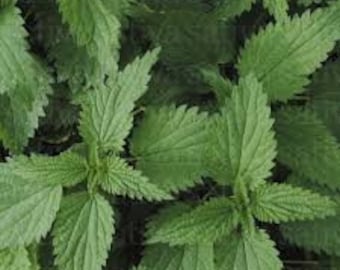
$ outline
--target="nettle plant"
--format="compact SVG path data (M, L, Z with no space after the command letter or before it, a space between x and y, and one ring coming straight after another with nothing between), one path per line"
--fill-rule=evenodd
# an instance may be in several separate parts
M277 270L285 268L285 257L279 254L283 247L272 239L281 239L281 235L291 244L322 255L324 261L331 262L325 267L338 269L340 240L339 221L340 158L339 145L340 134L339 49L336 42L340 39L340 1L235 0L193 0L175 1L153 0L32 0L24 1L0 0L0 137L3 146L0 170L0 270L33 270L44 269L82 270L119 269L158 270ZM133 235L133 243L128 251L120 246L123 233ZM122 210L121 203L140 201L126 211Z
M107 252L111 244L114 231L114 214L113 210L103 193L126 196L133 199L160 200L168 200L172 197L154 185L138 171L130 167L119 155L124 145L124 140L132 127L134 103L146 90L150 77L148 73L157 58L158 50L154 50L137 59L123 70L107 80L106 84L101 87L89 92L81 98L81 112L79 128L83 143L66 152L54 157L33 154L29 157L17 154L1 167L1 243L1 248L18 248L18 255L12 260L13 266L8 265L9 269L18 269L28 259L21 247L27 246L37 241L47 234L55 220L53 231L53 242L56 258L56 263L60 269L100 269L107 257ZM78 192L69 191L63 198L63 187L70 188L83 182L87 183ZM2 251L1 257L13 256L13 250L6 250Z

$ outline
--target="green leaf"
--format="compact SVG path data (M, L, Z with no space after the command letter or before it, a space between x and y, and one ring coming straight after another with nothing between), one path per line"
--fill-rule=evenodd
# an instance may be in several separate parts
M214 117L211 126L209 154L208 161L212 173L221 184L229 184L238 181L243 181L253 188L271 175L271 170L274 165L273 160L276 154L276 143L274 139L274 134L272 130L273 121L270 116L270 108L267 104L267 97L262 91L262 87L253 76L248 76L240 80L239 85L234 87L232 93L231 98L226 100L220 114Z
M2 108L0 114L0 138L5 146L13 152L20 152L28 142L28 138L34 136L34 131L37 127L39 117L44 115L43 108L47 103L47 96L51 91L49 84L50 78L37 60L28 53L28 45L25 39L27 34L23 27L23 20L18 9L13 6L8 6L0 10L0 33L1 37L0 46L0 62L2 63L0 67L0 93L6 93L1 95L0 100L0 107Z
M258 230L252 234L242 233L233 233L218 244L215 253L217 266L217 270L280 270L284 268L278 256L278 253L274 246L275 244L263 230Z
M29 77L34 75L35 71L34 68L32 56L28 53L28 44L26 40L27 33L23 26L24 22L20 10L12 5L0 9L0 33L1 37L0 44L0 62L2 63L0 66L0 95L6 92L15 91L19 87L22 92L27 87L34 85L33 78Z
M246 11L249 11L254 3L257 1L255 0L222 0L216 8L216 14L220 17L226 20L239 15Z
M305 189L285 184L272 184L270 185L266 185L260 186L255 190L252 205L252 209L253 213L260 221L277 223L290 221L305 220L309 220L317 218L323 218L328 216L335 215L335 203L325 196L323 196Z
M198 112L198 108L194 107L193 108L169 106L160 108L147 108L145 116L140 125L134 133L131 145L132 152L137 160L137 168L141 170L151 181L165 190L176 192L193 186L200 181L200 177L205 171L203 164L204 152L208 137L208 130L206 125L207 119L207 114Z
M230 97L232 90L233 85L231 81L226 78L225 78L220 74L219 70L215 69L216 70L209 68L201 68L200 70L203 76L205 81L210 85L216 96L217 102L221 105L223 105L227 97Z
M176 218L193 210L193 206L187 203L179 202L177 201L163 208L156 214L155 214L147 224L147 230L145 234L146 238L151 238L158 230L160 228L164 227L170 221Z
M213 14L200 11L186 10L181 9L164 12L162 11L153 15L149 14L146 19L151 21L148 28L151 38L156 45L162 47L160 58L171 65L214 64L228 62L233 58L235 51L235 28L229 22L221 21L218 17ZM209 50L206 49L208 46Z
M323 2L323 0L299 0L297 1L299 5L309 6L310 5L315 4L313 3L319 4Z
M285 224L280 226L283 235L289 242L298 246L317 253L321 254L325 253L331 255L340 256L340 252L339 248L340 242L340 216L339 211L337 215L333 217L329 217L325 219L319 219L311 221L297 222Z
M283 235L289 242L298 246L317 253L322 254L327 253L325 254L331 255L340 256L339 246L340 244L340 230L339 226L340 220L340 209L339 192L331 190L329 188L312 183L306 179L295 174L292 174L286 181L293 184L293 185L300 186L304 188L308 188L319 193L330 197L337 202L336 209L336 215L321 219L316 219L312 221L302 221L289 223L279 226Z
M188 246L170 247L166 245L158 244L160 245L153 245L146 248L145 255L141 262L141 266L148 270L214 270L214 263L213 244L205 244Z
M274 16L277 22L283 22L288 19L288 13L289 6L287 0L263 0L263 4L265 8L267 8L270 13Z
M104 163L105 168L103 173L99 176L101 177L100 182L102 188L106 191L115 195L127 196L132 199L145 199L149 201L159 201L173 198L168 194L160 189L155 185L149 182L148 178L144 177L140 171L135 170L127 165L124 160L117 157L113 157L111 158L107 158Z
M12 159L10 159L8 165L12 173L17 175L26 180L32 183L38 183L44 185L55 185L72 186L84 180L88 173L87 161L79 155L71 152L67 152L59 155L50 157L39 155L33 155L30 157L22 156L18 156Z
M108 255L108 251L110 247L114 230L113 210L107 201L100 194L90 195L86 193L75 193L65 198L62 202L61 209L57 216L57 218L53 233L54 238L53 243L55 249L56 259L56 263L60 269L67 270L101 270L104 265Z
M117 71L117 66L114 54L115 50L112 50L110 57L103 59L99 59L91 56L86 48L77 46L76 42L70 34L67 26L63 24L61 16L58 12L58 7L56 1L52 0L47 0L43 2L32 2L32 7L35 18L34 30L39 33L38 37L41 44L46 48L48 60L53 63L56 69L58 82L67 82L72 92L77 93L88 87L100 85L104 82L105 77L111 75ZM117 1L103 1L106 2L115 2Z
M0 189L0 249L10 247L17 247L31 244L38 241L47 234L51 227L59 207L62 194L62 190L61 186L47 186L25 180L11 173L9 169L1 166Z
M59 8L64 22L68 24L71 34L79 47L85 47L90 55L98 60L102 64L107 62L106 59L115 57L114 53L119 47L120 24L116 17L104 5L103 1L99 0L58 0Z
M19 248L15 249L10 249L0 250L0 270L31 270L31 265L30 261L28 257L28 253L25 248Z
M118 74L116 80L112 78L106 87L104 86L88 93L83 103L83 110L81 113L80 132L84 140L89 144L95 143L101 150L112 150L121 151L124 144L124 140L127 136L132 126L133 117L132 112L136 101L146 92L148 83L150 79L150 70L156 61L159 50L157 49L147 53L142 58L138 58L133 62L125 67L125 69Z
M103 59L101 64L97 59L90 56L85 48L77 46L72 38L65 33L62 37L56 37L56 41L49 50L49 59L54 60L58 75L58 82L67 82L72 92L76 93L80 91L84 88L88 88L91 86L98 87L103 84L103 82L106 76L110 76L117 71L116 61L113 57L113 55L109 58Z
M328 53L334 48L335 42L340 36L340 19L339 14L340 4L334 4L331 8L319 9L311 13L307 11L300 17L296 16L292 19L288 20L283 23L271 24L247 41L239 59L238 70L242 77L250 73L254 73L264 87L264 91L269 95L270 99L284 101L303 91L303 87L309 83L308 76L314 72L328 56Z
M340 183L339 179L340 173L340 158L339 145L336 140L315 113L310 111L297 108L287 108L276 113L276 122L275 126L276 132L276 137L278 141L278 160L300 174L302 174L312 181L325 185L333 189L340 188Z
M151 227L152 229L148 234L150 238L147 243L168 243L171 245L196 244L213 242L222 236L228 234L238 226L238 216L233 202L226 198L220 198L218 199L213 199L189 212L183 212L175 216L171 216L167 222L162 222L160 228Z
M340 61L336 61L325 64L312 78L312 83L308 87L309 93L309 100L307 104L310 109L314 111L337 138L339 141L340 139L340 81L338 75L340 72Z

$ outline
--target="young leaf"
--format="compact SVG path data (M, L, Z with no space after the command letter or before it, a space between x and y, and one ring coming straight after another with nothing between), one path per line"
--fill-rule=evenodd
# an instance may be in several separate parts
M233 233L228 237L223 239L223 241L218 244L215 252L217 267L218 270L269 270L279 270L283 269L283 265L278 257L278 253L274 246L274 244L264 230L259 230L252 234L242 233Z
M287 0L263 0L263 4L268 10L275 18L277 22L283 22L288 19L288 13L289 6Z
M274 139L274 134L272 130L273 121L270 117L270 108L267 104L267 97L262 91L262 87L252 75L245 78L241 79L238 86L234 87L231 98L226 100L226 103L221 110L221 114L214 117L211 127L209 154L209 162L212 173L221 184L229 184L239 180L245 181L249 186L254 187L260 183L272 173L270 171L274 164L273 160L276 154L276 143Z
M104 167L105 165L105 171L101 175L100 183L102 188L106 191L113 194L118 195L127 196L133 199L145 199L150 201L154 200L159 201L167 199L171 199L171 196L157 187L157 186L149 182L147 178L142 175L140 171L135 170L127 165L123 160L117 157L113 157L105 160Z
M133 117L132 112L136 100L140 98L145 93L150 77L149 73L151 68L156 61L159 50L157 49L153 51L146 53L143 58L138 58L117 75L117 81L112 78L108 85L94 90L88 94L83 102L83 110L81 113L80 132L84 140L89 144L96 143L99 148L105 150L110 150L121 151L124 144L124 140L129 133L132 126Z
M103 1L97 0L58 0L59 8L64 21L67 25L68 23L71 34L79 47L85 46L90 55L99 60L99 63L105 63L107 58L114 58L114 51L118 49L119 47L120 24L116 17L105 7Z
M88 173L88 169L86 160L78 154L67 152L56 156L50 157L35 155L30 156L32 157L18 156L8 161L8 165L12 173L17 175L24 179L34 183L38 183L42 185L55 185L72 186L84 180Z
M270 185L264 185L260 186L255 190L252 205L254 215L260 220L264 222L270 222L277 223L290 221L311 219L318 218L323 218L335 214L335 203L325 196L322 196L309 190L291 186L286 184L272 184Z
M303 91L303 87L307 85L308 81L308 76L314 72L327 57L327 53L333 49L335 42L340 36L340 18L339 13L340 5L337 3L331 7L323 9L319 9L311 13L307 11L300 17L296 17L283 23L279 23L274 25L270 24L247 42L244 49L241 54L238 65L238 69L241 76L244 76L250 73L254 73L259 81L263 83L264 90L272 100L279 100L284 101Z
M208 130L206 125L207 115L204 113L199 114L198 108L188 108L184 106L177 107L171 106L158 109L152 108L147 109L145 117L140 125L134 133L131 146L132 152L137 159L137 167L149 177L151 181L167 191L172 191L176 192L191 186L200 181L200 177L205 171L203 165L203 156L208 137Z
M0 249L10 247L16 247L28 245L34 242L38 242L50 229L54 220L59 207L62 194L62 189L60 185L52 186L42 185L37 183L33 183L25 180L11 173L7 168L1 167L0 188Z
M238 224L238 217L233 202L226 198L222 198L218 199L213 199L191 211L187 213L183 212L177 216L172 216L167 222L163 222L159 228L152 227L152 232L147 233L150 236L149 243L168 243L171 245L196 244L213 242L222 236L230 233Z
M339 146L335 139L324 125L318 118L316 114L310 111L296 108L288 108L278 112L276 116L276 122L275 126L278 143L278 160L300 174L302 174L311 180L320 184L324 184L333 189L340 188L340 182L339 178L340 174L340 155Z
M188 246L169 247L169 245L159 244L147 247L143 258L141 263L141 267L145 267L145 269L150 270L215 270L214 263L213 244L204 244Z
M57 218L53 233L54 238L53 243L55 250L56 258L56 262L59 268L65 270L101 270L106 260L111 243L114 230L113 210L107 201L100 194L92 195L85 193L77 193L65 198L62 202L61 209L57 216Z
M0 250L0 270L32 270L31 268L31 264L29 258L27 250L24 248L19 248L15 249L8 249Z

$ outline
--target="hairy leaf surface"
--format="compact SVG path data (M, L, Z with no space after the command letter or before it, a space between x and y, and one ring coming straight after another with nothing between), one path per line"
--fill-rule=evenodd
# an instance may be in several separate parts
M53 241L56 257L56 262L60 269L67 270L101 270L103 265L105 265L112 239L112 236L114 232L113 213L111 206L101 195L97 194L92 196L85 193L75 193L65 198L62 202L61 209L57 216L57 220L53 232L54 237Z
M132 141L132 150L137 159L137 167L149 177L152 182L160 186L162 189L176 192L191 186L200 181L200 177L205 171L203 165L204 152L208 137L208 130L206 125L207 117L205 113L199 113L197 107L189 108L183 106L177 107L171 106L158 109L152 108L147 109L145 117L140 125L135 132Z
M262 229L251 234L241 233L235 233L224 239L217 245L216 252L216 261L218 270L264 270L262 269L271 270L280 270L284 268L278 257L278 252L274 246L275 244Z
M74 153L67 152L56 156L50 157L46 156L34 155L30 157L23 156L19 156L9 160L8 166L12 172L20 177L33 183L38 183L44 185L57 185L72 186L84 180L88 173L87 161L81 156Z
M145 251L145 255L141 263L141 267L145 267L145 269L150 270L160 270L158 269L167 270L213 270L215 269L214 265L213 246L212 244L204 244L188 246L169 247L168 245L162 244L148 246Z
M113 158L108 158L105 162L105 171L101 175L102 179L100 179L102 188L106 191L113 194L118 195L127 196L132 199L145 199L151 201L158 201L166 199L171 199L171 196L164 191L160 189L155 185L149 182L148 178L142 175L140 171L135 170L127 165L124 160L120 159L116 157L111 157Z
M258 187L255 191L253 205L253 213L258 219L264 222L271 222L278 223L283 221L285 222L290 221L311 219L318 218L323 218L331 215L335 215L335 203L325 196L323 196L305 189L285 184L273 184L271 185L265 185Z
M147 90L147 85L150 79L149 71L156 61L159 50L158 49L147 53L141 59L139 57L130 64L126 66L124 70L118 73L117 78L111 78L107 85L90 92L88 94L83 102L83 110L81 114L80 128L80 132L85 141L89 144L95 143L100 149L120 151L124 144L124 140L132 127L133 116L132 113L135 103Z
M241 180L253 187L257 185L267 177L271 175L270 171L274 165L273 160L276 154L276 143L274 139L274 134L272 130L273 121L270 116L270 109L267 105L267 97L262 91L262 87L253 76L249 76L240 80L239 85L234 88L230 99L227 99L219 115L215 116L211 125L211 133L210 138L211 144L209 148L209 161L212 173L221 184L228 184Z
M213 199L200 206L191 211L182 213L177 216L172 216L168 221L161 224L159 228L152 227L152 233L149 232L150 239L147 241L150 243L168 243L172 245L195 244L213 242L224 235L229 234L238 224L238 217L233 202L226 198L222 198L218 199Z
M62 189L60 185L50 186L44 185L25 180L13 174L9 170L2 167L0 181L0 248L17 247L27 245L38 241L47 234L51 227L59 207L62 194Z

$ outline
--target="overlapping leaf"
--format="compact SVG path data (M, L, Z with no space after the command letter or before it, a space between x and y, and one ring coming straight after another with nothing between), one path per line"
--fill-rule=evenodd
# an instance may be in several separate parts
M262 91L262 87L253 76L249 76L241 79L238 86L234 87L231 98L227 100L219 115L215 116L211 125L211 131L210 140L211 140L209 161L212 173L221 184L228 184L241 180L253 187L257 185L270 175L270 171L274 164L273 160L276 154L276 143L274 139L274 134L272 130L273 121L270 116L270 109L267 103L267 97Z
M61 206L61 210L58 214L57 219L53 233L54 237L53 241L56 257L56 263L60 269L67 270L101 270L103 265L105 265L112 239L112 236L114 232L113 213L112 209L108 202L100 195L89 195L86 193L76 193L64 199Z
M246 11L249 11L254 3L257 1L253 0L221 0L223 1L219 1L219 4L216 9L216 12L221 18L228 19L239 15Z
M272 100L280 100L284 101L303 91L303 87L308 84L308 75L312 74L320 66L323 61L327 59L328 53L333 49L335 42L340 36L339 25L340 27L340 19L339 15L340 5L336 2L332 7L317 10L312 13L308 10L300 17L295 16L294 18L283 23L279 23L274 25L270 24L265 29L260 31L257 35L248 40L241 54L238 65L238 69L241 76L244 76L250 73L254 73L259 80L264 85L264 90Z
M6 93L0 96L0 105L2 109L0 113L0 138L5 146L13 152L19 152L28 143L28 138L33 136L34 130L38 125L38 121L39 117L44 115L43 108L47 103L47 96L51 91L49 84L49 78L45 71L37 60L32 57L28 52L28 45L25 39L27 34L23 27L24 22L20 14L19 10L12 5L8 5L0 10L0 33L1 37L0 44L0 62L2 63L0 67L0 93Z
M32 269L31 268L31 264L29 258L28 253L25 248L17 248L15 249L5 249L0 251L0 270L34 270Z
M188 108L184 106L177 107L171 106L158 109L152 108L147 109L145 117L140 125L135 132L132 141L132 151L137 160L137 167L150 178L152 182L160 186L162 189L176 192L191 186L200 181L200 177L205 171L203 165L204 153L208 138L208 130L206 125L207 117L206 113L199 113L197 108Z
M124 140L129 133L132 126L132 119L133 121L132 111L134 107L135 101L143 95L147 89L147 85L150 79L149 71L156 61L159 50L156 49L151 52L146 53L142 58L138 58L133 62L125 67L125 69L118 74L116 78L112 78L108 84L89 93L83 102L83 110L81 114L80 132L85 141L89 144L95 143L100 149L107 150L112 150L121 151L124 144Z
M227 22L219 20L218 16L210 13L198 12L180 9L181 10L171 10L164 13L163 11L154 15L148 14L147 21L149 21L148 28L151 38L156 45L162 46L162 51L160 55L161 59L167 63L173 65L211 64L227 62L233 58L235 50L235 33L234 28ZM209 50L206 49L208 46Z
M280 270L284 268L278 256L278 253L274 246L274 242L270 240L269 236L264 231L260 230L252 234L242 233L235 233L224 239L217 245L216 252L216 261L218 270L264 270L262 269L271 270Z
M318 71L312 78L312 83L308 86L309 94L309 98L308 107L315 112L320 118L339 140L340 138L340 82L339 78L340 70L340 61L336 61L325 64L323 68Z
M151 226L152 230L147 234L150 236L149 243L168 243L172 245L195 244L213 242L222 236L230 233L238 224L238 217L233 202L226 198L222 198L220 199L213 199L191 211L187 213L184 212L176 216L171 215L167 222L162 222L158 228Z
M44 185L25 180L11 173L9 169L1 166L0 189L0 249L10 247L17 247L27 245L40 240L50 229L58 210L62 194L62 189L60 185L50 186Z
M322 184L334 189L340 188L340 157L339 146L336 140L315 113L310 111L296 108L288 108L278 112L276 116L276 122L275 126L278 143L278 157L279 161L293 169L298 173L302 174L312 181Z
M275 18L277 22L283 22L288 19L288 13L287 13L289 8L287 0L263 0L263 3L264 5Z
M19 156L9 161L8 165L11 172L32 183L38 183L44 185L57 185L72 186L86 179L88 168L85 158L77 154L68 152L56 156L52 157L33 155L31 157Z
M117 195L127 196L133 199L145 199L151 201L153 200L158 201L166 199L171 199L171 196L157 187L157 186L149 182L148 178L144 177L140 171L135 170L127 165L124 160L120 159L116 157L105 159L105 171L101 175L101 185L104 190L110 193Z
M120 24L117 18L104 5L103 1L97 0L58 0L59 8L64 21L68 24L71 34L79 47L85 47L90 55L98 60L102 64L106 63L108 58L114 58L116 51L119 46Z
M284 237L291 243L308 250L313 251L319 253L325 253L331 255L340 256L339 246L340 244L340 227L339 229L340 215L338 214L333 217L329 217L325 219L317 219L313 221L297 222L285 224L280 226Z
M254 193L254 201L252 202L253 214L260 220L266 222L272 222L277 223L282 222L302 220L318 218L323 218L329 216L335 215L335 203L325 196L323 196L305 189L285 184L274 184L270 185L264 185L257 188Z
M212 244L204 244L188 246L170 247L164 244L154 245L146 248L145 255L141 263L141 267L145 267L145 269L152 270L160 270L158 269L167 270L213 270L215 269L214 265L213 246Z

